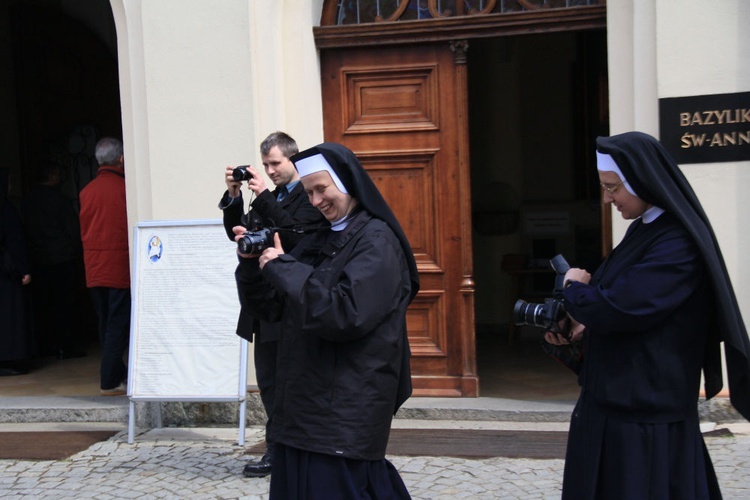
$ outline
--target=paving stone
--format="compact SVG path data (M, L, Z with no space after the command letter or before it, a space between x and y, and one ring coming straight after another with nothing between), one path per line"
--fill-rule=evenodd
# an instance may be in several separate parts
M249 479L241 476L242 465L247 461L245 449L262 440L262 432L247 433L254 436L244 447L236 446L236 430L227 430L225 435L215 430L189 429L189 438L178 428L169 432L159 429L140 434L134 444L127 444L127 436L119 435L104 443L99 443L67 460L38 462L32 461L0 460L0 497L9 499L29 497L46 498L207 498L239 498L251 500L268 499L269 478ZM450 457L418 457L388 456L399 471L414 499L559 499L564 462L560 460L541 460L496 458L473 460ZM750 499L750 431L729 437L707 437L706 441L726 499Z

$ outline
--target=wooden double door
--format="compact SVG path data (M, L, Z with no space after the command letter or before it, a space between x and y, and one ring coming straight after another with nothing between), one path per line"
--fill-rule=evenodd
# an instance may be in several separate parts
M472 264L465 42L436 42L427 44L370 48L346 48L321 51L321 78L326 140L344 144L355 152L400 221L412 246L418 265L421 287L408 312L407 320L412 356L411 364L415 396L478 396L474 322L474 288Z

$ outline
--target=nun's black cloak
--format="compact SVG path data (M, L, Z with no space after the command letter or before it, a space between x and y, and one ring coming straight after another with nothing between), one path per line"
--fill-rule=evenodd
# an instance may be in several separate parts
M274 456L271 496L320 498L349 497L351 486L373 488L372 497L408 497L405 487L385 455L392 417L411 392L409 361L410 354L406 328L406 309L418 290L418 276L413 254L399 223L354 154L340 144L324 143L291 157L293 162L321 153L358 205L345 230L337 232L327 228L304 239L290 252L272 260L260 272L257 259L242 259L236 275L245 292L240 300L258 319L281 322L272 441L278 443Z
M719 247L708 220L688 182L658 141L642 132L597 138L597 151L611 155L627 181L641 199L666 211L650 223L635 219L623 239L593 275L589 285L574 282L564 291L566 311L587 327L584 337L584 359L579 380L583 388L571 421L563 487L563 499L616 498L721 498L721 494L699 427L697 403L703 369L707 397L713 397L721 389L720 340L725 340L732 403L747 418L750 414L748 386L747 335Z
M22 276L30 274L30 270L21 217L17 209L8 198L9 180L9 173L7 169L0 169L0 368L15 369L15 362L27 360L36 354L36 346L32 326L30 294L27 286L21 284Z

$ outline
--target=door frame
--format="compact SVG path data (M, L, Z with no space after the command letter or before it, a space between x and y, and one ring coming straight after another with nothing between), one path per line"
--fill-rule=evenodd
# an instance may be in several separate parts
M385 46L444 43L449 44L454 54L457 87L455 96L459 121L462 117L466 125L456 132L460 183L464 190L459 197L464 201L460 205L461 220L471 220L469 181L470 176L468 119L464 113L468 110L468 91L465 54L471 39L566 31L606 29L606 5L559 9L542 9L528 12L452 17L414 21L384 22L355 25L334 26L338 1L325 0L321 18L321 26L313 28L316 47L321 51L351 48L376 48ZM472 253L472 230L470 224L462 226L461 237L463 279L459 291L463 303L462 316L454 321L464 329L471 329L462 335L461 380L457 392L440 394L464 397L479 397L479 391L476 367L476 352L473 309L474 290ZM603 213L602 228L602 249L611 248L611 218ZM429 388L425 387L417 395L431 395Z

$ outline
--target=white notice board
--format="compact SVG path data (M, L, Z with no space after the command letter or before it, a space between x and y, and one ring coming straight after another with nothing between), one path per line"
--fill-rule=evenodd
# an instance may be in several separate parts
M234 273L237 264L236 245L227 238L221 221L213 220L171 222L151 221L139 223L135 231L134 243L135 265L129 360L128 395L131 399L187 401L244 401L246 392L247 343L235 334L239 309Z

